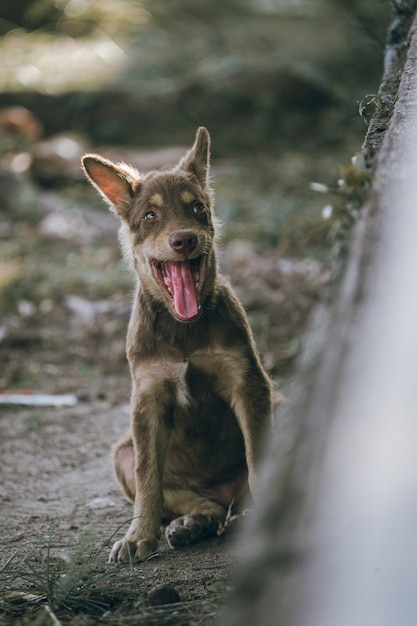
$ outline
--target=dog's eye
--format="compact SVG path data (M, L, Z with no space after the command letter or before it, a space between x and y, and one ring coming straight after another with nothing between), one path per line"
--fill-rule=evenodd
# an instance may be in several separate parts
M155 212L153 211L149 211L143 216L143 220L146 221L151 221L156 220L157 216Z
M205 211L205 209L204 205L200 202L196 202L193 207L193 212L196 213L201 213Z

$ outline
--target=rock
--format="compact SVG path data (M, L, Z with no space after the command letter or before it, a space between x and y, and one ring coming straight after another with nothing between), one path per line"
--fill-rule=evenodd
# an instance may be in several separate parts
M76 211L68 212L57 209L48 214L39 224L39 233L46 237L64 239L69 240L82 238L80 240L91 239L91 234L90 230L85 222L84 217L80 211Z
M182 601L179 594L174 587L167 585L160 585L151 589L151 590L148 594L148 601L152 606L156 606L168 604L174 604Z
M2 107L0 110L0 130L8 135L21 135L30 143L34 143L40 140L43 134L43 128L41 123L37 117L30 111L24 107L18 105L16 106Z
M88 326L96 326L103 327L109 319L119 319L123 321L127 321L130 315L131 309L131 302L114 302L105 300L95 301L91 301L76 295L68 294L64 301L66 307L74 316L78 321Z
M114 236L115 241L118 224L113 215L108 211L95 211L87 209L83 207L71 207L67 203L63 202L54 194L42 194L42 209L49 208L57 197L56 207L41 220L38 227L39 233L46 237L57 238L67 240L72 240L77 242L90 243L98 239L102 241L104 236Z
M111 499L107 497L96 497L86 503L86 508L94 510L99 509L103 509L113 507L116 505L114 503Z
M87 140L82 134L69 132L53 136L46 140L40 142L35 145L33 152L32 175L45 184L58 180L83 180L84 176L80 164L81 158L89 149L89 145Z

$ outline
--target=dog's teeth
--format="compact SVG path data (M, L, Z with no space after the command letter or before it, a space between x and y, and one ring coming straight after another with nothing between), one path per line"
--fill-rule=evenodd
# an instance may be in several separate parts
M164 282L167 287L170 287L170 281L168 277L166 275L164 278Z

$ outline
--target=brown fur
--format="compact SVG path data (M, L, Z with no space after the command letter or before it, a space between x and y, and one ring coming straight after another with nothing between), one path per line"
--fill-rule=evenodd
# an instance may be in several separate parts
M83 160L84 171L121 219L120 239L124 254L131 264L138 278L135 299L127 336L127 353L132 379L132 432L114 446L115 473L128 498L134 502L133 520L125 538L115 543L110 556L110 561L124 561L130 556L143 558L156 550L162 520L172 520L165 532L172 547L193 543L216 533L219 524L224 522L227 507L255 485L255 466L259 456L261 441L271 422L271 395L270 382L261 365L244 311L228 283L217 271L215 245L215 220L209 178L209 133L200 127L192 148L173 170L142 175L126 164L115 164L97 155L86 155ZM185 267L186 277L198 264L198 276L192 273L195 295L186 297L184 285L176 297L187 304L177 304L164 287L164 281L176 295L176 282L171 274L163 280L161 267Z

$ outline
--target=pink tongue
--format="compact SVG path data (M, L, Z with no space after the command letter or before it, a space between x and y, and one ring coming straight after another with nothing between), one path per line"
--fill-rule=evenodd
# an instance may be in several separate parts
M166 262L166 269L169 276L173 293L175 310L178 316L183 319L190 319L194 317L198 314L198 305L196 297L190 262L184 261L182 262Z

